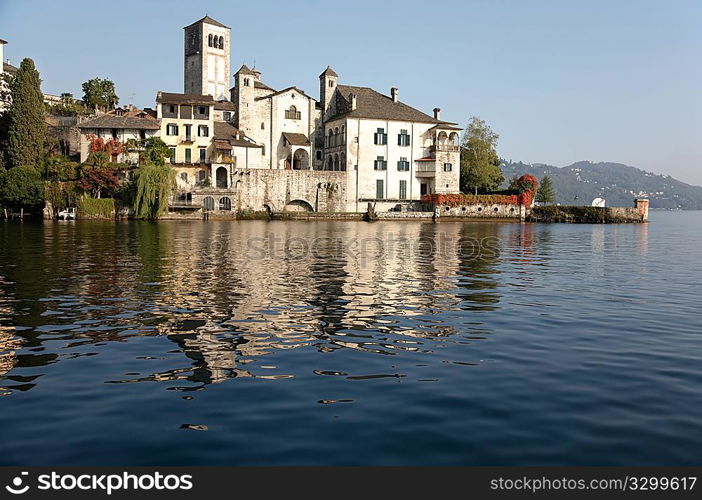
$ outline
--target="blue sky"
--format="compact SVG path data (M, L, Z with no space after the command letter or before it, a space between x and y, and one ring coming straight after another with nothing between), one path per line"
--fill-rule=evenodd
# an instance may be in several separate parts
M426 112L437 106L442 108L442 118L465 124L472 114L485 119L500 136L498 151L504 158L563 166L579 160L622 162L702 186L702 1L645 1L504 1L357 1L345 4L329 1L137 1L101 2L0 0L0 38L10 41L4 55L17 65L23 56L33 58L42 74L44 91L55 94L67 91L81 97L80 83L95 76L114 80L122 103L153 106L156 90L182 92L183 27L208 14L232 28L232 73L243 63L258 65L266 83L279 89L294 84L317 97L319 73L330 63L339 74L341 83L369 86L388 94L391 86L400 87L400 99Z

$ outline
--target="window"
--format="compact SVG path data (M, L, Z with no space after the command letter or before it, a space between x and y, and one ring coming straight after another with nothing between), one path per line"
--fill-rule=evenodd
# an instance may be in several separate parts
M260 125L261 130L265 130L265 123L263 122L261 122L261 127Z
M199 148L199 162L201 163L205 163L206 161L206 148Z
M169 112L173 114L177 113L176 112L176 106L174 105L169 105Z
M208 107L204 106L198 106L198 114L203 115L207 115L208 113Z
M224 112L223 113L223 117L224 121L230 121L231 119L231 112L226 111Z
M398 145L401 146L410 146L410 137L406 130L405 129L401 129L400 134L398 134Z
M146 131L142 129L139 132L140 139L145 140L146 138Z
M378 156L376 160L374 162L374 169L377 170L386 170L387 168L387 163L384 158L383 156Z
M331 80L329 80L328 85L331 89L334 85L334 82Z
M185 151L185 163L191 163L192 160L191 155L191 150L190 148L186 148Z
M322 158L322 152L321 150L317 150L316 153L316 158L317 160L321 160Z
M288 119L300 120L301 118L301 112L297 111L296 107L292 104L289 109L285 111L285 118Z
M376 182L376 199L383 199L385 198L384 185L384 180L382 179L377 179Z
M169 151L170 161L171 163L175 163L176 161L176 148L172 147L168 149L170 150Z
M119 138L118 137L118 129L112 129L112 137L115 139Z
M374 144L379 145L386 145L387 143L387 135L384 130L384 128L378 128L376 133L374 135Z
M452 170L452 163L444 163L443 168L445 173L446 172L451 172Z
M224 40L223 36L220 36L219 38L219 42L218 47L219 49L223 49L224 47Z
M200 125L199 127L198 125L198 136L201 137L209 137L209 130L208 126L204 125Z
M266 149L265 145L262 145L262 156L265 156L266 154Z
M191 127L193 127L189 124L186 124L184 125L185 129L185 137L187 141L191 141L192 139Z
M204 210L209 211L215 210L214 209L214 198L209 196L206 196L203 200L203 206Z
M244 84L244 86L250 86L250 79L248 78L244 78L243 82Z
M180 177L183 181L187 183L188 181L188 174L186 172L182 172L184 173L181 173Z
M211 47L213 46L213 36L214 35L210 34L208 36L208 46Z
M204 183L206 176L206 172L202 170L199 170L197 176L198 182L203 183Z
M397 167L398 171L408 171L410 170L410 166L408 161L406 157L401 157L399 161L397 163Z
M399 183L399 199L403 200L407 199L407 181L405 180L400 180Z
M166 133L169 136L177 136L179 132L178 129L178 125L176 124L167 124Z
M219 199L219 210L224 211L230 211L231 209L231 199L228 197L223 197Z

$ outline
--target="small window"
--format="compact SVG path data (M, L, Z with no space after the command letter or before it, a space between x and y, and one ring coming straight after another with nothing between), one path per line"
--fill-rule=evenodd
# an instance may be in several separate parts
M243 82L244 84L244 86L250 86L250 79L248 78L244 78Z
M265 130L265 123L263 122L261 122L261 130Z
M172 147L168 149L170 150L169 151L170 159L171 163L175 163L176 161L176 148Z
M187 183L188 181L188 174L186 172L182 172L180 176L181 180Z
M301 112L297 111L296 107L292 104L289 109L285 111L285 118L287 119L300 120L301 118Z
M185 163L191 163L192 161L191 154L192 152L190 148L186 148L185 151Z
M231 112L229 112L225 111L224 113L223 111L223 117L224 121L230 121L231 119Z
M266 154L266 149L265 145L262 145L262 156L265 156Z
M208 36L208 46L211 47L213 46L213 36L214 35L210 34Z
M176 113L176 106L174 105L169 105L169 112L172 113Z
M177 124L167 124L167 128L166 133L169 136L177 136L179 133Z
M115 139L119 138L118 137L118 129L112 129L112 137Z
M146 131L142 129L139 132L140 139L145 140L146 138Z
M199 106L198 109L198 113L201 115L207 115L207 109L209 109L205 106Z
M209 137L209 130L208 126L204 125L200 125L199 127L198 125L198 136L201 137Z
M206 148L199 148L199 162L201 163L205 163L206 161Z
M408 171L410 170L410 166L409 162L406 157L401 157L399 161L397 163L397 167L398 171Z
M401 146L410 146L410 137L406 130L405 129L401 129L400 134L398 134L398 145Z
M329 80L328 85L331 88L333 88L334 84L333 80Z
M387 163L384 158L383 156L378 156L376 160L374 162L374 169L377 170L386 170L387 168Z
M207 211L211 211L214 210L214 198L209 196L206 196L203 200L203 209Z
M386 145L387 143L387 135L385 132L384 128L378 128L376 133L374 135L374 144L379 145Z
M223 49L224 47L224 37L222 36L219 37L219 42L218 47L219 49Z
M446 172L451 172L452 170L452 163L444 163L443 168L445 173Z
M322 152L321 150L317 150L316 153L316 158L317 160L321 160L322 158Z

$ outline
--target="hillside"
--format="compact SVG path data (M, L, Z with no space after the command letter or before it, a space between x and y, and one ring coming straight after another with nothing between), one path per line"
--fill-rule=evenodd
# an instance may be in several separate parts
M608 206L630 206L634 197L650 197L652 208L695 210L702 210L702 187L690 185L669 176L659 175L622 164L605 162L597 163L583 161L561 168L544 164L528 164L503 160L501 167L507 182L513 176L528 173L540 178L546 175L550 175L557 193L557 202L561 204L590 204L595 197L605 198Z

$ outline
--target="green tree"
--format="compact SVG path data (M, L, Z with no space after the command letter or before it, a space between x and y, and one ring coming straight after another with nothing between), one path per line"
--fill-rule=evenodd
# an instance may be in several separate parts
M169 199L175 191L176 185L175 171L165 164L144 163L135 172L135 190L133 202L134 215L138 218L154 220L167 212Z
M43 200L43 185L40 174L34 167L26 166L19 166L0 173L0 204L6 207L21 208L33 208L42 204Z
M142 153L142 160L145 162L149 162L158 165L165 165L165 159L170 156L170 151L168 145L163 140L158 137L153 136L146 139L143 144L144 150Z
M542 203L554 203L556 199L556 192L553 186L552 180L549 176L545 176L541 179L541 183L536 196L536 201Z
M477 117L472 117L464 133L460 157L461 161L460 184L461 191L466 192L472 191L476 194L480 191L489 191L496 190L504 180L501 169L499 168L500 160L495 148L499 136L482 120Z
M28 166L38 167L44 155L44 149L46 141L46 134L45 113L39 75L31 59L25 57L13 79L12 86L12 103L8 111L8 137L7 141L9 161L11 167Z
M107 79L94 78L87 81L82 84L82 89L84 93L83 100L84 104L90 108L99 109L105 111L113 109L118 103L119 99L116 93L115 86L112 81Z

